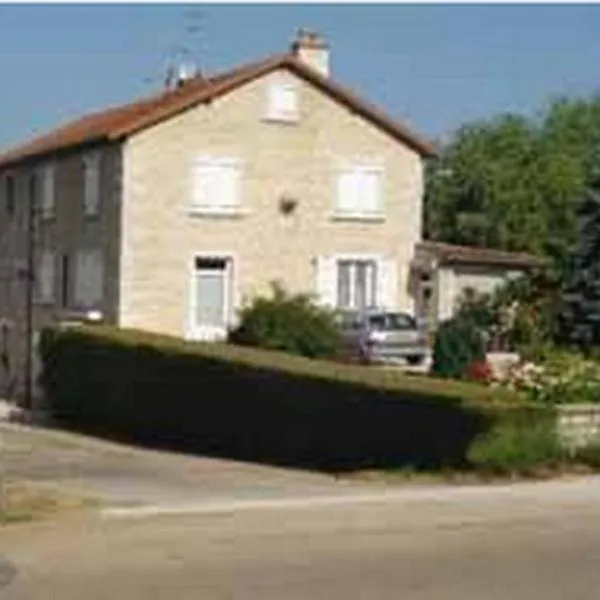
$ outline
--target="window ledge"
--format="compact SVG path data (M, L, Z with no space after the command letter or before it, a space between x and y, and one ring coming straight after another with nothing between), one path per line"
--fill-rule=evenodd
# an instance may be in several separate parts
M54 306L55 304L55 299L53 298L38 298L33 301L34 305L49 308Z
M337 212L332 215L331 219L335 221L347 221L370 222L385 222L385 213L347 213Z
M289 115L270 115L264 116L262 120L267 123L270 123L284 125L296 125L300 122L300 118L299 114L291 114Z
M188 209L188 214L192 217L227 218L240 218L246 216L249 212L239 207L234 207L228 208L205 206L207 207L193 207Z

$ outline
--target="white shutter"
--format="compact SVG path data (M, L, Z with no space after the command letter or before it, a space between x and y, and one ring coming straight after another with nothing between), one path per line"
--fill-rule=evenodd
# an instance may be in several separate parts
M52 251L44 250L41 256L38 277L38 289L39 299L45 302L49 302L54 299L55 283L55 257Z
M98 214L100 194L100 155L96 152L84 156L84 214L87 216L93 216Z
M193 209L200 210L232 210L240 204L240 167L238 162L233 159L206 158L199 161L195 168L194 176Z
M83 251L79 251L76 256L75 273L75 293L74 291L76 305L84 307L88 305L89 291L88 267L87 252Z
M54 215L55 205L54 165L48 165L43 169L42 182L42 205L41 210L43 218L49 218Z
M381 169L377 167L356 166L347 168L341 171L338 177L337 204L337 211L343 214L354 215L367 215L379 212L381 208Z
M376 303L380 307L393 310L398 308L399 301L398 278L398 266L397 261L389 259L383 259L378 262L377 293Z
M354 214L358 212L360 206L359 199L359 182L357 181L356 172L350 169L346 169L341 172L338 178L337 201L336 208L338 212L343 213Z
M90 305L95 306L99 305L102 301L103 297L103 263L101 254L99 250L96 250L90 253L89 262L90 272Z
M337 275L336 262L333 257L322 256L317 258L316 263L316 284L318 300L319 304L335 307L336 303L337 287Z
M103 295L103 266L101 254L99 250L83 250L77 253L76 263L75 284L75 301L77 305L87 308L96 306L102 301Z
M359 203L358 211L361 213L375 213L380 210L381 182L380 173L376 170L365 169L360 173L359 180Z
M296 120L298 117L298 96L296 87L290 83L285 83L279 82L272 84L269 88L269 97L268 118L280 120Z

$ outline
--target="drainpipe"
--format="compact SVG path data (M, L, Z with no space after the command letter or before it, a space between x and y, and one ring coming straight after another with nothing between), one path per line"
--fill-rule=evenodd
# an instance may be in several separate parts
M29 181L27 213L26 251L25 296L25 350L24 373L24 386L25 408L33 412L34 408L32 371L33 367L33 333L34 329L33 316L33 309L35 273L35 175L31 173Z

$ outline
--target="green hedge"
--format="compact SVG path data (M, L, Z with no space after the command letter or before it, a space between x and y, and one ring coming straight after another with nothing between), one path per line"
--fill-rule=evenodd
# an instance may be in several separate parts
M395 372L307 359L279 353L222 344L189 343L178 339L136 331L94 327L44 331L41 343L43 370L41 381L55 416L73 425L131 436L143 442L184 444L187 449L222 456L336 470L401 465L429 468L464 464L471 441L495 423L522 412L521 404L516 397L473 384L406 375Z

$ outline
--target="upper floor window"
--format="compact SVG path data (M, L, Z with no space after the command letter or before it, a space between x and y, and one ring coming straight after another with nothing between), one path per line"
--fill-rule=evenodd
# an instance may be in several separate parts
M7 175L5 179L5 194L6 210L7 216L11 217L15 214L16 194L16 179L14 175Z
M380 215L383 209L382 194L382 169L378 167L366 166L354 166L352 167L344 168L338 176L336 206L336 213L342 216L366 217Z
M95 216L99 213L100 193L100 154L97 152L92 152L85 155L83 160L84 164L84 216L91 217Z
M296 122L299 118L299 110L298 91L297 87L294 83L286 81L275 81L268 86L267 105L267 119L279 121Z
M54 217L55 213L55 172L54 165L46 165L41 172L42 192L40 208L40 211L42 219L50 219Z
M191 208L193 212L222 213L234 212L239 208L241 201L241 164L237 159L220 157L205 157L198 160L194 166L192 204Z

